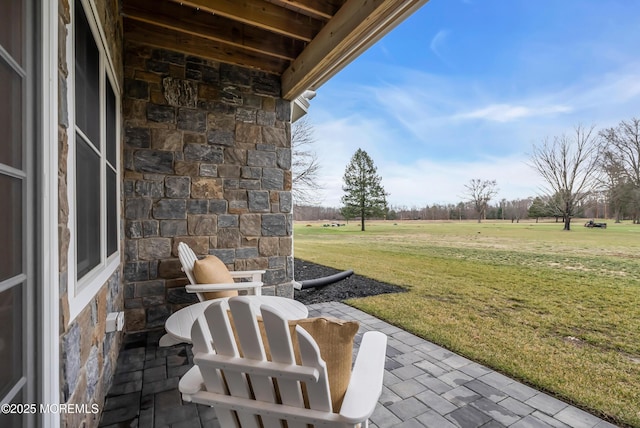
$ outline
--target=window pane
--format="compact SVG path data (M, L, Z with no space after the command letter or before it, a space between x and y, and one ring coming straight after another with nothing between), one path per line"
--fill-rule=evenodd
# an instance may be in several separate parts
M2 22L0 26L0 43L3 47L13 58L17 63L22 64L22 52L24 36L22 27L24 6L22 0L2 0L0 3L0 15Z
M0 57L0 162L18 169L22 169L22 155L21 151L22 145L22 78Z
M100 126L100 92L99 53L84 11L80 2L76 0L75 7L75 76L76 124L85 134L93 145L99 150Z
M100 231L100 158L80 136L76 134L76 218L77 246L77 278L79 279L100 263L101 254Z
M105 75L106 87L106 147L107 161L114 167L116 167L116 149L117 145L116 138L116 98L109 80Z
M25 420L27 420L28 416L27 414L11 413L3 414L5 413L0 413L0 426L5 427L19 427L26 426ZM14 397L11 401L12 404L19 404L26 403L26 400L24 400L24 386Z
M23 359L22 332L23 316L22 309L23 305L22 298L22 284L20 284L0 293L0 330L0 368L0 398L3 398L10 391L23 375L23 370L22 363Z
M23 240L22 231L22 219L23 215L22 204L22 183L20 179L0 175L0 199L3 203L3 207L0 211L0 281L2 281L22 273L22 244Z
M118 245L118 241L117 218L118 214L117 195L117 175L111 168L107 167L107 204L106 208L107 214L107 257L117 251Z

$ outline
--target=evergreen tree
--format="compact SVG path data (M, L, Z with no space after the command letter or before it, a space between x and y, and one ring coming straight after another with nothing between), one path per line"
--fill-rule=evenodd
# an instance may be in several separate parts
M361 217L361 231L365 231L365 219L367 218L384 216L387 210L387 205L386 198L387 194L381 184L381 178L377 173L377 169L369 156L364 150L358 149L347 166L343 178L344 182L343 189L345 193L342 198L343 207L341 212L345 218Z
M536 197L529 208L528 213L528 218L535 218L537 224L540 217L552 216L554 213L550 212L548 204L540 197Z

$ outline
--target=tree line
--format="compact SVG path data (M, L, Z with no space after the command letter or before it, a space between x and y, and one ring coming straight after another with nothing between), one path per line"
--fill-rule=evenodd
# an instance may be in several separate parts
M564 230L570 230L571 219L575 217L612 218L617 222L627 218L640 225L640 119L622 120L617 126L596 132L595 127L576 126L571 133L544 139L540 144L534 145L528 164L541 176L545 184L541 195L508 201L505 199L494 201L499 191L496 180L474 178L464 185L462 201L455 204L437 204L420 207L388 206L387 201L389 194L385 191L373 161L364 150L358 149L347 165L344 176L342 208L321 207L305 204L310 199L296 196L296 175L294 171L294 197L295 201L294 218L298 220L360 220L361 230L365 231L365 219L379 218L391 220L424 219L436 220L497 219L516 221L526 218L554 218L562 221ZM313 178L317 175L317 162L313 162ZM292 141L295 156L296 141Z
M554 203L550 203L545 196L533 196L525 198L509 200L503 199L488 204L483 220L502 220L517 223L529 219L537 221L544 219L551 219L557 222L563 221L562 214L557 211ZM421 206L389 205L387 213L375 218L398 221L413 220L437 220L441 221L454 220L477 220L477 213L473 203L466 201L455 203L426 204ZM296 205L294 209L294 220L299 221L337 221L342 222L348 220L342 214L342 208L313 205ZM603 194L599 193L588 199L578 208L576 217L591 218L606 218L613 212L611 207L607 202Z

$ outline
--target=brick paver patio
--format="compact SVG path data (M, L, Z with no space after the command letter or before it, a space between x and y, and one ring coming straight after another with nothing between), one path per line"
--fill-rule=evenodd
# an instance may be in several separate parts
M493 427L536 428L557 427L602 428L615 426L592 415L404 331L363 312L340 303L329 302L309 306L309 316L327 315L345 319L359 320L361 326L356 342L364 331L377 330L388 334L387 359L382 396L370 422L372 427L460 428ZM179 379L194 363L190 345L178 345L166 348L158 348L158 340L164 331L126 335L112 386L107 396L100 427L163 427L180 428L219 427L214 411L209 407L193 404L182 404L177 387Z

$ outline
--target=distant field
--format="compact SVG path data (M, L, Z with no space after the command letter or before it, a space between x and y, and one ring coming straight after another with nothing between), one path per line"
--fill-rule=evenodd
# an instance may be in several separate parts
M297 223L294 232L295 257L340 269L353 268L357 274L406 287L409 293L376 296L350 301L352 305L479 362L483 363L618 423L640 428L640 225L608 223L608 229L590 229L583 227L584 221L577 219L572 222L572 232L563 232L561 223L505 222L367 222L367 232L360 232L358 224L352 223L344 227L322 227L322 223Z

